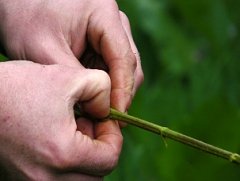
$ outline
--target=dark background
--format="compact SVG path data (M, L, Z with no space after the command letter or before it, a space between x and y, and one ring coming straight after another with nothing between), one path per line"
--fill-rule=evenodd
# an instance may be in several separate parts
M145 81L136 96L129 112L131 114L170 128L231 151L240 153L240 49L240 0L185 0L118 0L119 8L126 13L129 18L132 28L134 38L140 53L145 76ZM106 177L105 181L182 181L211 181L215 180L222 181L240 181L240 167L229 162L169 140L165 144L161 137L132 126L129 126L123 130L124 138L124 144L118 167L112 174Z

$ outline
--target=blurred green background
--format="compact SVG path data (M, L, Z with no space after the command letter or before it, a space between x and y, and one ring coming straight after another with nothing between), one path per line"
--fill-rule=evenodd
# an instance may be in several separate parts
M240 1L234 0L144 0L118 0L119 8L126 13L131 23L133 36L139 50L145 75L145 81L136 96L129 112L131 114L184 133L223 148L240 153L240 33ZM166 147L163 138L135 127L129 126L123 130L124 142L122 154L117 169L104 180L109 181L185 181L211 181L215 180L222 181L240 181L240 167L220 159L169 140Z
M240 153L240 55L240 1L234 0L191 0L187 1L175 0L118 0L119 8L126 13L129 18L132 28L134 38L139 50L145 75L145 81L135 98L129 113L194 137L223 148ZM240 180L240 167L229 162L203 153L170 140L166 140L166 145L161 137L128 125L123 131L124 137L124 144L118 167L110 175L105 178L106 181L203 181L235 181Z

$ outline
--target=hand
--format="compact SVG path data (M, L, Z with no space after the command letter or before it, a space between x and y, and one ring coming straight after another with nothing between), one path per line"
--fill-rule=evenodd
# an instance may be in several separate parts
M108 75L104 72L100 70L80 70L59 65L42 65L25 61L13 61L11 62L0 63L0 135L0 162L4 167L10 180L73 180L100 180L116 166L120 152L122 143L122 136L118 126L114 121L110 121L94 123L83 118L76 121L73 112L73 107L76 102L79 102L84 110L90 114L102 118L108 115L110 106L110 81Z
M121 111L125 111L129 106L134 95L143 78L138 52L131 35L129 23L127 18L123 13L119 11L115 0L103 0L99 1L81 0L76 0L72 1L64 0L53 1L49 0L35 0L30 2L26 0L11 1L7 0L1 0L0 5L0 15L1 19L0 38L7 54L12 59L25 59L45 64L62 64L81 68L86 67L103 69L107 71L110 75L112 87L111 94L111 106Z

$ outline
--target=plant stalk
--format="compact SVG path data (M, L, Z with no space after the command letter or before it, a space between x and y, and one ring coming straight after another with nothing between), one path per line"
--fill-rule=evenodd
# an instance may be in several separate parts
M109 114L105 119L117 120L123 122L133 125L146 130L160 135L164 138L168 138L173 140L184 144L190 146L194 148L219 157L230 161L231 162L235 163L240 164L240 155L223 149L204 142L191 137L178 132L172 130L166 127L161 126L147 121L127 114L123 113L111 108ZM78 115L83 115L79 112L80 111L75 109L75 114Z

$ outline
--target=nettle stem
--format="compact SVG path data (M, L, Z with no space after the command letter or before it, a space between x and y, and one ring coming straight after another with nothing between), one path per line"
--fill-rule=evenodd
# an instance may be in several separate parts
M168 138L184 144L192 147L205 152L219 157L230 161L231 162L240 164L240 155L223 149L206 143L180 133L172 130L166 127L161 126L144 120L118 111L114 109L110 109L110 114L104 119L109 119L121 121L138 127L146 130L160 135L164 138Z

